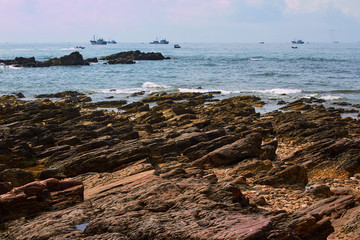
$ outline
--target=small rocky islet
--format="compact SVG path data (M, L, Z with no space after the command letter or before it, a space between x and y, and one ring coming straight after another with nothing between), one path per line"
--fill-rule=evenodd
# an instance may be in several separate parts
M77 51L75 51L68 55L63 56L59 58L52 58L48 60L44 61L36 61L35 57L17 57L11 60L0 60L0 64L7 66L11 65L17 67L41 67L64 66L74 66L89 65L92 63L98 62L98 58L92 58L84 59L82 55ZM108 56L102 57L99 59L106 61L105 64L135 64L137 60L159 60L170 59L169 57L165 57L160 53L151 52L145 53L138 50L132 51L122 52Z
M80 93L71 91L47 95L39 95L37 100L24 101L13 95L0 96L0 218L2 239L280 239L284 240L301 239L356 239L360 234L360 124L357 118L342 118L337 108L326 108L315 99L299 100L285 105L282 109L261 115L254 110L265 103L253 96L241 96L220 100L215 99L215 95L206 93L156 93L145 96L138 102L114 101L92 102L90 97ZM115 108L120 111L110 111L105 108Z

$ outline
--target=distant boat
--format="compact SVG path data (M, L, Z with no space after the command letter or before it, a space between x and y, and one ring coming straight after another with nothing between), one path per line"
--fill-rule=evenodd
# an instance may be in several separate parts
M89 41L92 43L90 44L95 45L105 45L109 42L106 41L102 38L95 39L95 35L94 34L94 39Z
M75 49L85 49L85 47L81 46L76 46Z
M174 48L180 48L182 47L178 44L176 44L175 43Z
M299 48L296 46L291 46L291 48L295 49Z
M259 44L264 44L264 42L259 42Z
M291 40L292 44L303 44L305 43L301 40L295 40L295 38L292 42Z
M150 42L150 44L167 44L170 42L165 39L163 39L159 41L157 40L153 40L155 41Z
M107 40L107 44L116 44L118 43L114 40L111 40L110 42L110 38L108 42Z

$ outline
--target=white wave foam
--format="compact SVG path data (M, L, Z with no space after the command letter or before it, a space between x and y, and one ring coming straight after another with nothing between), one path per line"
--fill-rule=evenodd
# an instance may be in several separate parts
M218 90L205 89L201 89L195 88L197 89L182 88L178 88L179 92L188 92L201 93L205 93L220 92L222 94L228 95L229 94L236 93L240 93L236 91Z
M249 58L249 60L254 61L262 61L264 59L262 58Z
M7 67L10 69L22 69L22 67L17 67L10 65Z
M71 48L62 48L59 50L73 50L77 49L73 47Z
M254 90L254 92L264 93L269 94L293 94L300 93L303 91L299 89L287 89L275 88L275 89L259 90Z
M10 69L22 69L22 67L16 67L12 65L8 65L8 66L4 64L0 64L0 69L7 69L5 68Z
M142 86L143 88L156 89L167 89L172 87L165 85L161 85L151 82L145 82L145 84L144 82Z
M318 97L318 94L316 93L312 94L308 94L304 96L303 97L303 98L307 98Z
M327 95L325 96L321 96L320 99L329 100L329 101L334 100L338 100L343 98L339 96Z

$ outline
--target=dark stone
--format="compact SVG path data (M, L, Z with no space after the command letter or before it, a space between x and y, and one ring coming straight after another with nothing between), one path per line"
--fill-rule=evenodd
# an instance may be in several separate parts
M41 180L44 180L50 178L62 179L66 177L65 176L59 169L53 168L48 168L38 173L37 178Z
M152 52L146 53L141 52L138 50L134 51L121 52L116 54L115 54L107 56L101 58L101 60L109 60L107 61L119 59L128 60L160 60L167 59L160 53L156 53Z
M12 185L8 182L0 182L0 195L8 192L12 190Z
M267 160L274 160L276 157L276 152L278 144L278 142L277 140L273 140L273 141L266 143L261 146L261 150L260 159Z
M113 59L108 61L107 64L134 64L137 63L133 60L129 59L124 59L120 58L118 59Z
M45 94L35 95L35 98L62 98L69 97L84 96L84 94L82 93L80 93L76 91L61 91L63 92L59 92L54 94Z
M10 182L14 187L18 187L28 183L34 181L35 179L31 171L19 169L17 168L10 168L12 169L7 169L0 172L0 182Z
M24 94L20 92L14 92L13 94L18 98L25 98Z
M51 66L62 66L81 65L85 65L85 62L82 56L79 52L74 52L69 55L66 55L62 57L58 58L54 58L49 60L51 62Z
M98 61L99 60L95 57L93 58L89 58L85 60L85 62L92 63L97 63Z
M61 66L81 65L85 65L89 64L85 61L84 62L82 55L78 52L74 52L69 55L66 55L62 57L58 58L53 58L47 61L41 62L36 61L34 57L26 58L20 57L16 57L14 60L10 60L0 61L7 65L14 65L18 67L40 67Z
M323 185L316 185L312 187L311 187L309 191L309 193L317 197L322 198L327 198L331 196L332 194L330 190L329 186Z
M204 166L209 164L213 166L220 166L233 164L241 161L247 158L256 157L260 156L261 150L261 143L262 139L261 134L257 133L252 133L245 138L224 146L211 152L198 160L196 160L193 164L197 166Z

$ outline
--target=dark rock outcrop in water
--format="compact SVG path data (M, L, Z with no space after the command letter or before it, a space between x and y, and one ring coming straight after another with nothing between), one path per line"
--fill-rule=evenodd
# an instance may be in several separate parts
M82 55L78 52L74 52L59 58L53 58L49 60L41 62L35 60L35 57L23 58L25 57L17 57L12 60L0 60L0 63L7 65L13 65L17 67L40 67L63 66L74 66L89 65L94 62L98 62L98 58L91 58L84 60ZM160 60L169 59L168 57L166 58L160 53L148 52L150 53L144 53L138 50L134 51L122 52L101 58L101 60L108 60L107 64L134 64L136 60Z
M50 64L50 66L64 66L81 65L85 65L86 63L83 58L81 54L78 52L74 52L69 55L66 55L62 57L58 58L53 58L48 61ZM43 62L43 64L46 64L48 62Z
M0 60L0 63L4 63L6 65L13 65L17 67L42 67L59 66L63 66L84 65L88 65L88 63L84 61L83 57L82 56L79 52L74 52L72 53L59 58L53 58L49 60L41 62L37 61L36 61L34 57L25 58L21 57L17 57L13 60Z
M101 58L101 60L108 60L107 64L133 64L135 60L161 60L168 59L170 58L166 58L160 53L153 53L155 52L144 53L138 50L134 51L122 52L119 53L107 56Z
M121 52L116 54L115 54L107 56L101 58L101 60L111 60L120 59L139 60L162 60L167 59L160 53L151 52L147 53L142 52L138 50L134 51Z
M127 104L123 101L84 103L87 96L70 91L48 95L40 95L43 99L32 101L24 101L13 96L0 96L0 217L2 229L0 238L5 239L247 239L356 239L360 231L359 147L360 123L357 119L343 118L337 113L320 105L298 102L288 104L287 109L297 109L289 112L276 111L260 116L254 109L263 104L259 98L248 96L235 97L216 101L213 95L195 93L153 94L145 97L140 101ZM118 108L119 112L96 109L100 107ZM46 98L61 98L54 103ZM42 181L34 181L34 176Z

